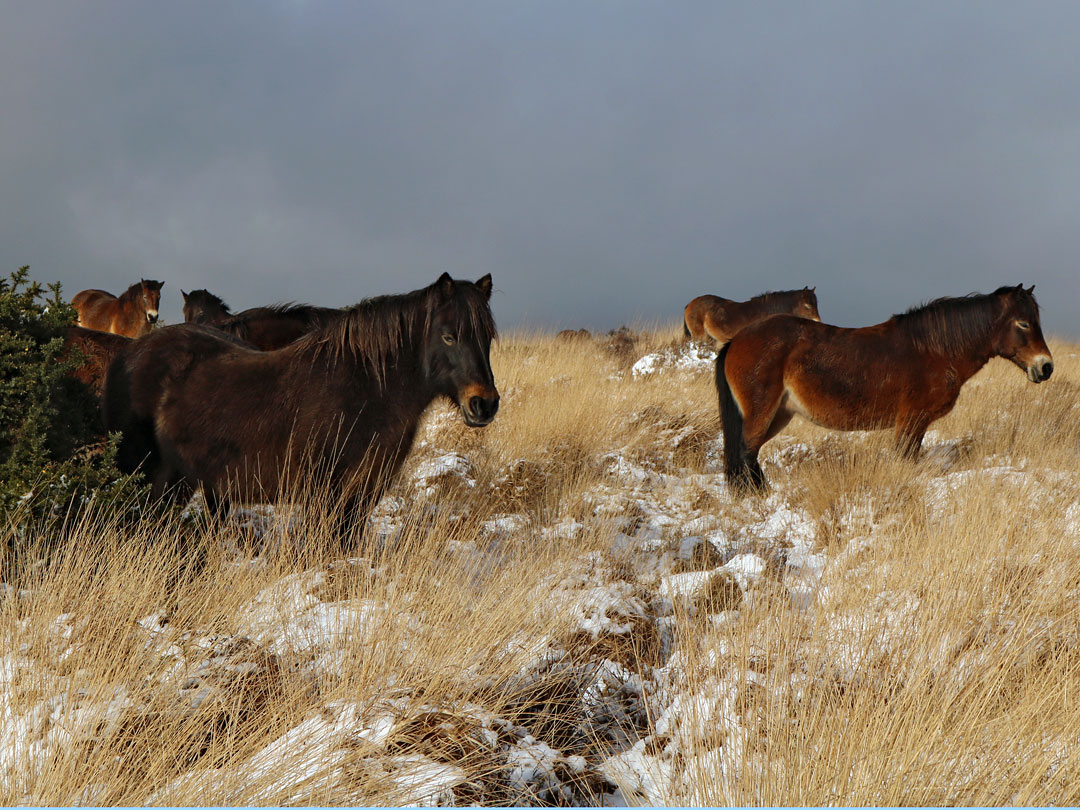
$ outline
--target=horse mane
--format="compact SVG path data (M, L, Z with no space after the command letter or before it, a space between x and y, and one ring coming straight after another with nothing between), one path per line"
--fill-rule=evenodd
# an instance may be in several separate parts
M363 300L343 311L343 316L316 329L295 342L301 350L328 351L334 359L348 355L367 366L380 385L384 382L387 368L393 365L403 350L429 339L433 312L444 304L438 281L431 286L403 294L377 296ZM497 329L485 295L473 283L455 281L452 296L444 305L453 305L455 317L454 329L459 335L468 331L486 341L497 337Z
M757 306L766 311L784 312L788 311L793 303L803 294L808 291L804 289L797 290L775 291L768 291L755 296L747 300L745 304L751 304Z
M973 293L957 297L942 297L911 308L903 313L893 316L893 320L914 342L922 350L940 354L961 354L974 344L987 340L996 324L1001 313L999 302L1001 295L1017 288L1005 286L990 294ZM1024 297L1037 314L1037 304L1028 292Z

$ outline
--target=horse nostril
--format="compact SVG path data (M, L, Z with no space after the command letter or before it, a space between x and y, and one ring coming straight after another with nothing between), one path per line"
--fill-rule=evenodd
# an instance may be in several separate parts
M1044 380L1049 379L1053 371L1053 362L1048 362L1043 365L1042 370L1042 379Z
M488 420L492 419L497 411L499 401L498 396L492 397L485 397L475 396L470 398L469 405L471 414L476 418Z

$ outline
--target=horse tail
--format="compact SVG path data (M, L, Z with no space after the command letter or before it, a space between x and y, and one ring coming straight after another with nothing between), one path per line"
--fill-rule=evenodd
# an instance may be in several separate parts
M715 381L718 395L722 429L725 473L730 486L740 486L747 481L746 446L743 428L744 424L743 416L734 398L725 371L725 359L731 344L729 341L720 350L716 360Z
M684 336L688 338L691 337L691 332L684 316Z

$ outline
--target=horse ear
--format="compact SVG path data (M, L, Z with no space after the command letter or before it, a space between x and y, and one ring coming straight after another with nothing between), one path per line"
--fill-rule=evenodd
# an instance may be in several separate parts
M492 288L492 278L490 273L483 275L476 283L476 286L483 292L488 299L490 299Z
M449 273L445 272L437 279L436 284L443 298L448 299L453 295L453 280Z
M1034 288L1035 290L1035 286L1034 284L1026 291L1030 294L1033 294Z
M182 290L182 287L181 290L182 296L185 302L188 300L188 293Z

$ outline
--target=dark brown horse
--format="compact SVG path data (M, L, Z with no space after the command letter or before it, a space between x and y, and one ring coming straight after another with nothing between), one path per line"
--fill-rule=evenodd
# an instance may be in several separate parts
M775 314L789 314L820 322L815 288L807 287L800 290L767 292L743 302L738 302L712 295L703 295L695 298L684 308L684 335L698 341L708 335L719 344L723 344L732 338L739 330L756 321Z
M226 320L232 316L231 309L221 298L205 289L197 289L189 293L181 290L184 303L183 308L184 322L193 323L215 325Z
M413 442L422 413L435 398L445 396L457 403L466 425L477 427L491 423L499 404L488 355L496 330L489 306L491 275L476 282L456 281L445 274L431 286L407 294L369 299L346 310L340 318L280 350L265 352L247 348L209 327L187 324L163 328L133 345L109 370L105 400L106 426L123 434L118 461L126 472L141 464L159 497L171 488L180 496L201 483L211 513L223 513L229 500L275 500L300 479L312 476L343 504L341 533L364 517L399 470Z
M114 359L131 345L132 339L121 335L72 325L67 330L64 341L64 350L61 355L61 359L66 359L74 349L80 353L81 363L70 372L71 376L83 382L98 396L102 396L107 371Z
M149 332L157 321L161 290L163 282L144 279L130 287L118 297L102 290L92 289L81 291L72 298L71 305L78 313L78 326L136 338Z
M329 325L344 315L347 310L343 309L320 307L304 304L281 304L252 308L233 314L219 297L205 290L196 290L184 295L184 310L185 322L210 325L266 351L273 350L286 346L312 331Z
M1053 371L1052 357L1042 335L1038 307L1032 291L1021 286L1000 288L991 294L939 299L871 327L843 328L790 316L774 316L741 330L717 355L716 374L728 482L736 489L764 488L765 480L757 458L762 445L782 430L796 413L828 429L864 430L894 427L898 449L910 457L917 457L927 426L953 409L962 385L994 356L1004 357L1024 369L1032 383L1047 380Z

